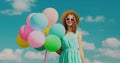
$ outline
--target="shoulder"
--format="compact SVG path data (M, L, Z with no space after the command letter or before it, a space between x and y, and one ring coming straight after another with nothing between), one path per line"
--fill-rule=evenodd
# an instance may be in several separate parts
M77 33L78 37L82 36L82 32L78 30L77 29Z
M78 35L82 35L82 32L78 31Z

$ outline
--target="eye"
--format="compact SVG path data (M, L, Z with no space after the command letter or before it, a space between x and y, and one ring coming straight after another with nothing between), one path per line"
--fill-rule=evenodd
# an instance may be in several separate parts
M66 20L69 20L69 18L66 18Z
M74 21L74 19L71 19L71 21Z

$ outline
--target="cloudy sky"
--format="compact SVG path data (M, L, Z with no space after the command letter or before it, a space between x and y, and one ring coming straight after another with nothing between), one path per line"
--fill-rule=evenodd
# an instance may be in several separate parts
M58 12L59 16L58 23L61 23L60 18L62 13L66 10L73 10L77 12L80 16L80 20L81 20L78 26L79 31L81 31L83 35L83 45L82 43L83 47L85 56L86 63L119 63L120 61L120 24L120 7L119 0L76 0L71 0L67 1L63 0L39 0L1 0L0 5L0 48L0 63L43 63L44 56L44 52L46 51L38 51L31 47L24 49L20 48L16 43L16 39L19 30L22 25L26 24L26 17L31 13L37 12L41 12L46 8L50 7L55 8ZM47 63L58 63L59 59L59 55L58 55L54 52L49 52L47 58Z

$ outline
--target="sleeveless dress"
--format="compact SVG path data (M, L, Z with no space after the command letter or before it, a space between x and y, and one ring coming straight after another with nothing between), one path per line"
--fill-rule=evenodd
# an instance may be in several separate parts
M63 51L62 51L59 59L59 63L82 63L81 57L78 49L79 48L78 37L78 31L75 32L77 33L73 33L73 32L69 34L67 34L63 37L61 43L62 41L62 47Z

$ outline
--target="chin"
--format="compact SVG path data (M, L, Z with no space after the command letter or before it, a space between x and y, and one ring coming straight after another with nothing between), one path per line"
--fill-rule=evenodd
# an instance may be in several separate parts
M71 26L73 25L69 25L67 26Z

